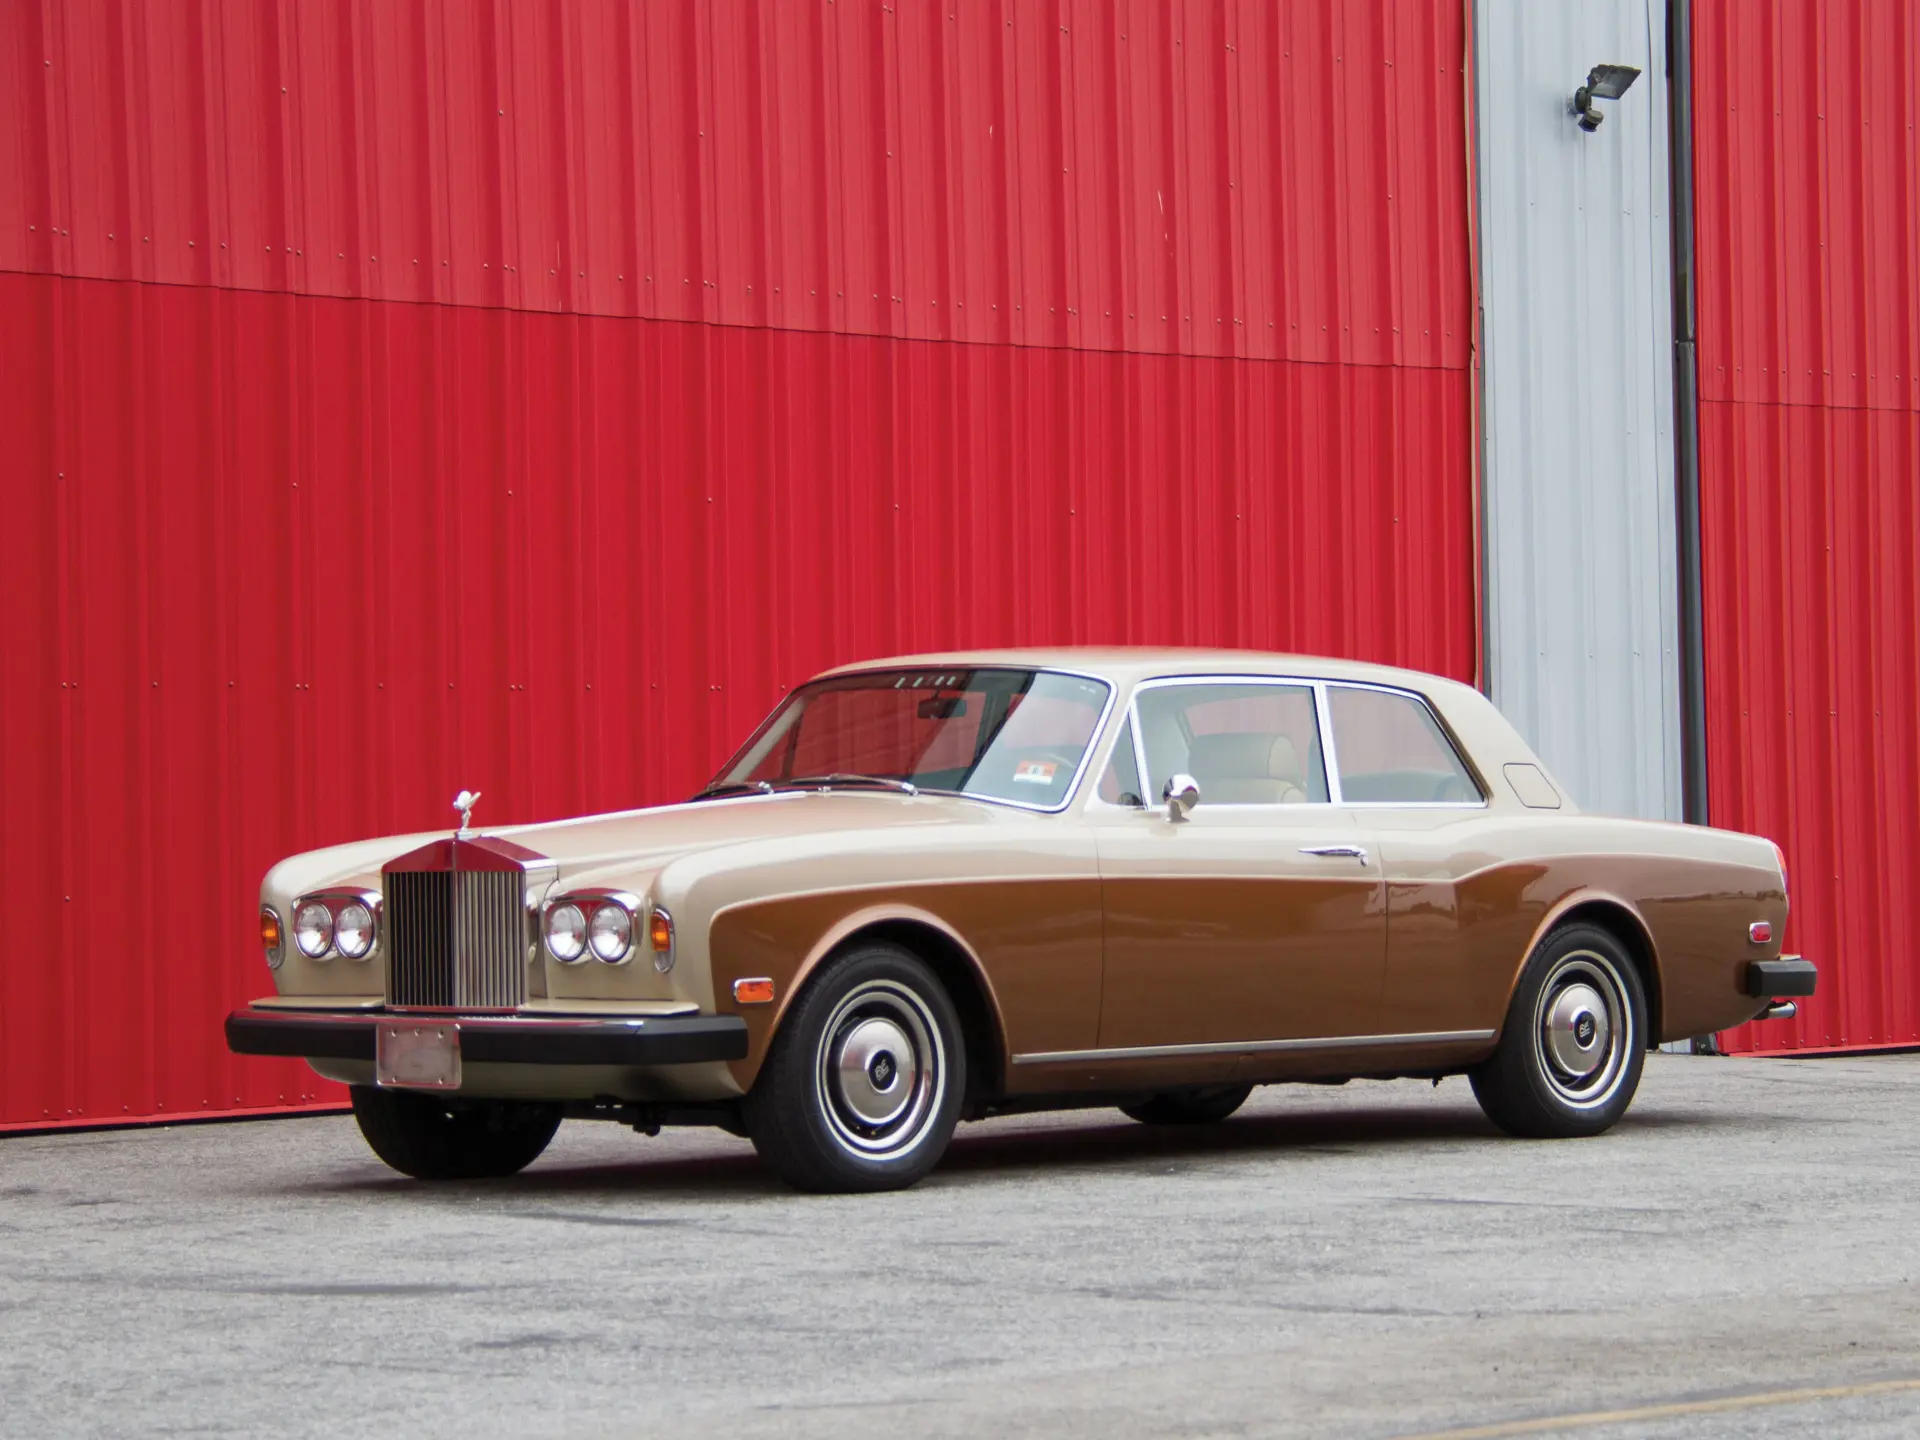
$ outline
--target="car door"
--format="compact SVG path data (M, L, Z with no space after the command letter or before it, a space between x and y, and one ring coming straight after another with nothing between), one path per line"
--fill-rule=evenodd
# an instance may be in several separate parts
M1381 874L1348 809L1330 803L1317 686L1310 681L1236 676L1155 680L1137 687L1128 721L1132 763L1120 748L1088 813L1099 858L1105 927L1100 1048L1203 1046L1372 1034L1377 1024L1385 961ZM1182 821L1158 802L1169 776L1188 773L1198 782L1200 801Z
M1490 949L1484 931L1507 925L1515 909L1505 891L1530 883L1533 867L1493 864L1500 847L1490 842L1488 808L1481 786L1423 696L1390 687L1330 682L1325 693L1338 793L1357 821L1361 840L1382 866L1386 890L1387 966L1381 1013L1382 1031L1402 1035L1467 1032L1499 1025L1512 966L1487 963L1490 954L1516 954L1526 938L1518 930Z

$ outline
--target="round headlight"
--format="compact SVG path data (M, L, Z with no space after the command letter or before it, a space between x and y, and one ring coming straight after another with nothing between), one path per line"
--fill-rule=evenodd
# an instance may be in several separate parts
M335 944L342 955L356 960L365 958L371 950L375 939L375 923L372 911L366 903L351 899L339 909L334 921Z
M623 906L614 902L602 903L594 912L589 926L589 943L596 957L605 963L617 963L624 959L631 950L633 938L633 915Z
M294 919L293 936L295 943L303 954L312 959L321 959L328 953L333 941L333 918L327 906L320 901L308 901L297 909Z
M547 948L554 958L564 963L573 963L582 958L587 942L587 925L586 916L577 904L565 903L553 907L547 912L545 929Z

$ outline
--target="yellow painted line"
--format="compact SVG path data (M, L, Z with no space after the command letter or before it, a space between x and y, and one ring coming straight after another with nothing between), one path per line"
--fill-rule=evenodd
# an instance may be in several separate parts
M1500 1440L1505 1437L1547 1433L1582 1426L1612 1425L1702 1414L1721 1413L1772 1406L1920 1391L1920 1377L1842 1386L1774 1391L1689 1402L1679 1402L1635 1408L1585 1412L1400 1436L1395 1440Z

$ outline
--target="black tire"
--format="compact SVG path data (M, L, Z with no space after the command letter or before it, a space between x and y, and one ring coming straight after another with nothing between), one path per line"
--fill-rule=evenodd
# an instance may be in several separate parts
M1573 1138L1597 1135L1611 1127L1629 1107L1641 1076L1647 1039L1647 1006L1640 972L1616 935L1593 924L1575 923L1549 933L1529 959L1513 995L1499 1047L1492 1057L1469 1073L1473 1091L1487 1117L1508 1134L1523 1138Z
M1252 1085L1227 1085L1200 1089L1165 1092L1138 1103L1119 1107L1123 1114L1145 1125L1192 1125L1218 1123L1228 1118L1244 1104L1252 1090Z
M797 1190L828 1193L871 1192L903 1188L920 1180L939 1161L953 1135L967 1084L964 1036L951 998L926 965L908 951L888 944L869 944L833 958L811 979L784 1020L742 1108L747 1131L764 1163Z
M354 1085L351 1090L353 1111L363 1136L376 1155L394 1170L421 1180L458 1180L505 1177L517 1173L539 1156L549 1144L563 1116L560 1105L534 1102L465 1100L455 1097Z

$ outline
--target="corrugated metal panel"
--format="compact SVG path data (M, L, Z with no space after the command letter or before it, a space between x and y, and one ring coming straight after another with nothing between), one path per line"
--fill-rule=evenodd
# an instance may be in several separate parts
M1920 90L1920 7L1895 0L1848 4L1811 0L1695 0L1698 102L1697 126L1700 382L1703 399L1920 410L1920 133L1914 123L1914 97Z
M1726 1037L1733 1049L1791 1049L1920 1044L1920 931L1910 899L1920 887L1920 493L1920 413L1885 410L1708 402L1701 407L1711 819L1716 824L1768 835L1786 852L1792 907L1785 944L1821 964L1820 991L1795 1020L1749 1026Z
M1667 129L1664 5L1652 0L1615 0L1571 6L1483 0L1476 9L1479 178L1486 374L1485 472L1488 657L1494 698L1587 809L1677 820L1681 806ZM1602 129L1586 135L1567 111L1570 93L1601 60L1638 65L1644 75L1620 101L1605 103Z
M1713 822L1771 835L1786 852L1794 908L1785 942L1822 964L1821 991L1794 1021L1745 1027L1725 1038L1734 1050L1795 1050L1920 1044L1920 945L1908 898L1920 885L1920 477L1920 147L1911 102L1920 74L1920 18L1912 5L1828 5L1809 0L1696 0L1702 496L1710 803Z
M218 1037L224 1008L269 988L251 933L258 876L280 854L353 836L445 824L456 788L481 787L495 823L669 799L693 789L796 677L862 655L945 645L1059 641L1238 644L1361 655L1469 677L1474 665L1468 373L1459 370L1271 363L972 345L40 277L0 276L0 423L14 467L0 504L14 559L0 570L0 613L38 621L9 626L8 695L0 724L0 1124L228 1109L336 1094L295 1067L230 1059Z
M569 6L257 0L24 0L0 8L0 270L988 343L1463 368L1469 343L1461 0L1271 5L1262 0L961 0L896 6L878 0Z

